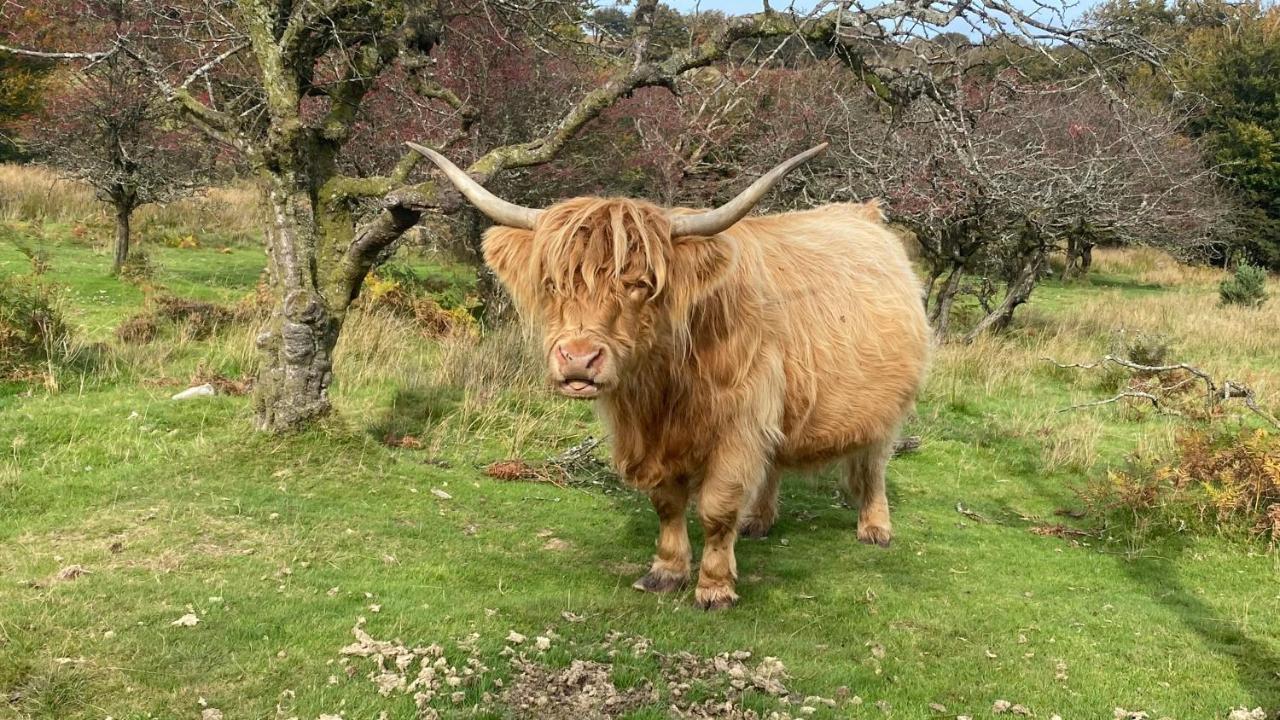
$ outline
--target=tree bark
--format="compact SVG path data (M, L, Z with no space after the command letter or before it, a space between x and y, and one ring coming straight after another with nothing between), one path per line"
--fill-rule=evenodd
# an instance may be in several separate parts
M1066 252L1066 266L1063 274L1064 280L1087 274L1092 265L1092 251L1096 244L1085 237L1074 235L1068 236Z
M272 212L267 239L270 277L275 297L273 313L255 341L262 356L255 391L255 425L260 430L275 432L291 431L328 414L331 408L327 390L332 380L333 354L349 299L342 300L335 306L322 287L324 273L318 251L325 245L317 219L315 198L306 181L285 173L268 175L265 181L268 206Z
M128 258L131 240L131 218L133 209L127 205L117 203L115 207L116 223L114 254L112 273L119 274Z
M1028 300L1046 266L1047 254L1042 250L1036 250L1032 256L1027 259L1015 279L1010 282L1005 297L999 306L980 321L964 338L965 343L971 342L981 335L988 332L1000 332L1006 329L1012 321L1016 308Z
M934 300L933 307L928 314L928 318L934 329L935 336L939 341L944 340L949 327L951 308L955 298L959 291L960 281L963 276L963 266L953 266L947 278L940 288Z

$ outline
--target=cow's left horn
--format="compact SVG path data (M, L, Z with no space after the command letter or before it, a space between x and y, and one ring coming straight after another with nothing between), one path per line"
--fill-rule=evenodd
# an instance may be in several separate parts
M768 191L788 173L800 165L821 153L828 147L829 143L822 143L782 163L760 178L732 200L716 209L702 213L691 215L679 215L671 217L671 231L673 237L688 236L711 236L729 228L749 213Z
M533 229L539 216L542 211L517 205L496 196L441 154L431 149L415 143L407 143L410 148L431 160L469 201L496 223L505 226L529 230Z

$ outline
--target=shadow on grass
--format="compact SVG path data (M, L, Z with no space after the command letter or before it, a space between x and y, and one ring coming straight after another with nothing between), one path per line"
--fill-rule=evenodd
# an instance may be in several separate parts
M420 385L398 388L386 412L367 427L368 434L380 442L388 438L402 438L406 436L425 436L456 407L459 401L457 390L439 386Z
M1188 589L1177 572L1179 561L1191 547L1185 536L1170 535L1162 538L1158 548L1162 557L1130 559L1121 556L1117 558L1121 572L1138 588L1159 605L1168 609L1182 621L1183 625L1200 639L1206 650L1229 662L1240 686L1252 695L1248 706L1269 708L1280 705L1280 657L1263 642L1251 636ZM1030 475L1037 480L1023 483L1023 488L1047 502L1062 504L1061 489L1064 476L1060 474ZM1012 527L1017 521L1010 519L1020 515L1014 507L1002 503L1000 509ZM1058 522L1059 517L1045 522ZM1029 529L1035 523L1025 523Z
M1167 290L1163 285L1152 283L1143 283L1133 278L1092 273L1077 280L1068 281L1065 285L1075 284L1086 285L1093 287L1131 291L1143 293L1157 293Z
M858 510L843 503L837 486L844 481L839 461L827 467L785 471L781 483L778 518L768 536L762 539L739 537L734 547L740 575L738 591L747 603L746 594L764 594L769 590L790 589L802 595L815 576L826 572L824 563L815 561L808 547L824 547L840 555L840 562L890 579L890 583L913 587L922 592L941 592L945 583L937 578L925 577L895 561L896 554L905 551L900 544L887 549L862 544L856 540ZM604 568L627 586L648 570L659 529L658 518L643 492L625 489L605 494L615 509L611 514L625 518L606 542L593 552L589 561ZM685 514L693 556L693 574L686 592L693 592L705 539L697 511L696 498L692 498ZM898 509L902 500L891 478L888 487L890 506ZM626 547L626 562L617 562L618 546Z
M1248 706L1269 708L1280 706L1280 657L1263 642L1249 635L1237 623L1226 618L1188 589L1177 574L1177 561L1187 550L1187 544L1171 540L1161 551L1176 553L1170 558L1119 559L1121 571L1156 602L1178 616L1185 627L1197 635L1207 650L1227 661L1238 682L1251 696Z

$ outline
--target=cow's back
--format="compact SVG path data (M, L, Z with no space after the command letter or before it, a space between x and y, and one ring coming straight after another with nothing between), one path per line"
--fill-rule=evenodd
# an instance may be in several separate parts
M741 239L743 281L758 284L769 307L767 333L784 357L784 442L778 459L784 464L804 464L829 459L868 444L891 438L913 405L926 369L931 336L922 305L921 288L900 239L881 222L875 206L839 204L802 212L745 219L725 234Z

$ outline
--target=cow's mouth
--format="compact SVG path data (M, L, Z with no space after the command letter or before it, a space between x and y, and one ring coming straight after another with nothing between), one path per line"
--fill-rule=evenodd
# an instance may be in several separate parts
M599 392L599 386L593 381L581 379L567 379L559 383L558 388L559 392L564 395L573 398L588 399L596 397Z

